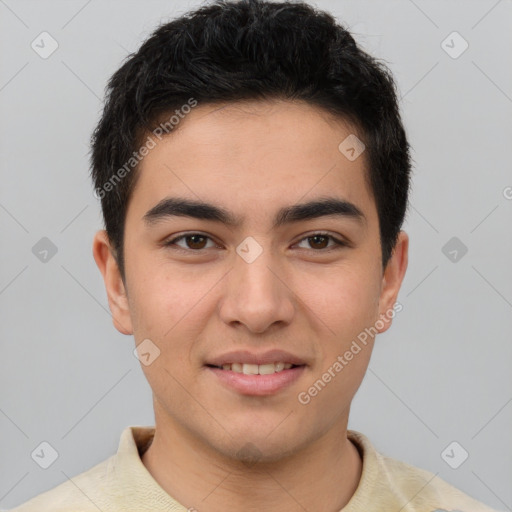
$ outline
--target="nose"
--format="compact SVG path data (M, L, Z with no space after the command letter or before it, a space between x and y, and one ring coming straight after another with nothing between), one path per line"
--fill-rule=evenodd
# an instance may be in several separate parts
M264 249L257 259L249 263L237 255L235 259L234 268L227 274L219 311L221 318L226 324L233 326L242 324L252 333L261 334L275 327L282 327L291 323L295 313L294 296L284 272L269 249Z

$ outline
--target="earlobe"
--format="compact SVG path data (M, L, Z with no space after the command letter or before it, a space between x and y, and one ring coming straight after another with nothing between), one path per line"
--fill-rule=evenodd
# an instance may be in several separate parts
M111 245L105 230L100 230L95 235L93 241L93 256L100 271L103 277L113 322L116 329L123 334L129 335L133 334L133 330L126 291L115 256L115 252Z
M397 310L395 305L400 288L407 269L408 261L408 255L409 237L405 231L400 231L393 253L384 271L379 302L379 318L385 326L377 330L381 333L386 331L390 327Z

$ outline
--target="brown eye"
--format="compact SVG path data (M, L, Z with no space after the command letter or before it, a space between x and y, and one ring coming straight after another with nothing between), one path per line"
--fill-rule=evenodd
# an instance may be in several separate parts
M205 245L205 242L207 237L200 235L189 235L184 238L187 242L186 242L188 247L192 249L203 249Z
M328 244L328 239L329 237L322 235L314 235L316 236L308 237L308 239L310 244L313 248L318 249L324 249Z
M181 235L168 241L164 243L164 246L174 248L178 250L187 251L189 252L198 251L208 248L207 245L208 241L211 241L210 237L199 233L193 233L189 234ZM215 244L208 246L211 247L215 245Z
M336 238L331 235L323 233L318 233L311 235L304 238L299 242L299 245L305 242L310 246L301 248L312 249L318 251L326 250L328 251L332 249L341 248L348 245L344 242ZM333 242L330 246L329 241Z

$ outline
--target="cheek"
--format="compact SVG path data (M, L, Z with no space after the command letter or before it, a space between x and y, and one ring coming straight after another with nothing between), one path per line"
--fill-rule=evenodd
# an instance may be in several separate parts
M156 279L154 274L148 273L136 279L132 286L133 296L130 304L130 308L135 334L137 338L150 338L162 342L165 335L179 319L182 306L182 302L176 288L166 280Z
M131 293L130 310L135 329L139 336L148 337L153 336L162 342L173 337L178 329L183 327L187 322L188 316L195 308L211 286L207 276L197 276L171 267L168 262L149 254L139 254L139 258L132 260L129 268L130 284L129 289Z
M372 270L366 267L347 266L345 267L332 268L326 273L313 279L304 281L301 288L304 301L307 305L323 323L325 328L335 333L338 340L346 340L374 321L378 311L379 285L378 277Z
M190 368L197 363L194 351L208 320L214 312L214 307L212 291L222 274L216 275L204 272L190 272L180 271L165 263L156 261L149 265L133 266L133 309L130 305L135 338L138 345L145 339L151 340L158 348L160 352L154 363L143 368L150 385L156 389L172 390L173 394L179 392L176 382L169 376L169 372L180 382L184 382L189 378ZM150 272L145 269L151 268Z
M350 279L345 277L331 283L327 289L330 299L317 301L315 312L329 328L331 332L322 334L318 350L320 355L319 364L314 367L308 388L302 390L302 404L306 403L312 414L323 416L324 424L329 425L349 406L363 379L371 357L374 341L365 330L372 326L378 313L378 287L375 282L354 274Z

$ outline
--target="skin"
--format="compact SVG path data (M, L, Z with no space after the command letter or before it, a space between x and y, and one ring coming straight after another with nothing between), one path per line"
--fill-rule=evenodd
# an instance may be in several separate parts
M346 435L350 404L366 372L373 346L373 339L305 406L296 399L299 393L306 390L342 355L361 332L383 319L379 333L391 327L389 312L393 308L407 267L408 237L402 230L391 259L383 272L376 205L365 181L365 154L350 162L337 147L354 130L340 118L333 119L317 107L290 101L256 101L218 105L199 105L145 157L128 207L125 229L126 283L121 279L113 251L104 230L95 235L92 252L104 279L115 328L135 338L136 345L149 338L161 352L151 365L140 365L153 391L156 433L152 444L142 457L143 464L163 489L185 506L208 512L218 512L228 509L252 511L337 511L347 504L360 482L362 459ZM276 348L286 350L306 360L307 366L297 381L272 396L246 396L223 386L204 365L208 358L239 348L259 353ZM166 196L205 200L223 207L244 219L236 230L214 221L172 216L149 228L143 221L144 214ZM282 207L327 196L350 200L366 215L363 225L352 219L329 216L272 228L273 216ZM250 235L264 250L250 265L236 253L237 246ZM321 230L350 244L337 249L328 238L315 243L307 238ZM165 248L162 243L181 234L196 232L211 237L197 241L184 239ZM247 443L253 443L257 461L246 461Z

